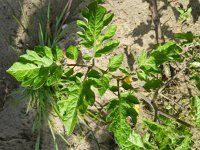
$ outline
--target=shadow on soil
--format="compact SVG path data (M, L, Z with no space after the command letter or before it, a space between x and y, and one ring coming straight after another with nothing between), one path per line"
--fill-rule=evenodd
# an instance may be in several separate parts
M188 6L189 9L191 6L192 10L192 14L191 12L193 18L193 22L195 23L199 20L200 12L200 1L198 0L190 0Z
M41 2L37 2L33 0L23 1L24 0L19 1L7 0L0 0L1 5L0 8L0 71L0 81L0 132L0 150L33 150L36 142L37 136L36 134L33 134L31 130L34 116L34 112L29 113L31 114L26 115L26 101L16 96L13 98L6 98L5 96L12 90L18 87L18 85L15 80L11 76L6 73L6 70L16 61L18 57L18 53L23 53L25 49L31 49L37 44L38 22L38 15L46 16L47 10L48 0L42 0ZM76 44L76 39L73 34L78 30L73 23L79 16L80 9L86 4L82 4L82 0L73 0L72 6L70 12L70 14L65 24L72 23L72 25L66 36L61 40L63 41L61 46L64 50L69 44ZM45 126L42 132L43 137L41 143L42 144L41 149L44 150L54 150L53 142L51 134L48 128ZM56 16L63 10L63 7L67 0L52 0L53 5L52 6L51 23L52 27L54 25ZM14 16L21 21L23 17L27 17L27 27L28 35L24 30L19 38L19 29L22 28L13 18ZM92 137L92 134L88 134L87 138L89 149L94 150L94 137ZM56 135L59 144L60 149L64 150L68 147L61 139L59 135ZM28 11L32 11L32 8L36 9L29 16L25 16ZM99 138L104 138L104 134L99 134ZM13 48L18 50L17 53ZM16 103L13 105L9 104L11 103ZM22 4L20 7L20 3Z
M142 47L144 45L144 41L143 37L144 35L149 33L150 31L154 30L154 25L152 21L153 20L147 20L145 24L145 22L140 23L132 32L131 34L133 38L134 37L138 39L133 42L136 43ZM163 0L164 5L163 5L159 8L158 12L161 12L161 10L166 10L169 6L173 11L174 15L178 21L178 16L179 16L178 12L176 8L168 4L170 3L166 0ZM162 30L164 34L167 38L172 39L174 38L174 35L172 31L169 26L168 26L164 24L162 24ZM149 10L151 5L151 0L145 0L142 2L148 2L149 4ZM148 50L149 49L152 48L154 44L150 42ZM150 38L155 39L155 37L153 36ZM161 19L162 15L160 14L159 14ZM149 12L150 13L151 13L150 9Z
M147 22L145 23L143 22L134 29L131 34L132 36L137 38L138 39L133 42L136 43L141 46L143 46L144 42L143 40L143 36L148 33L152 30L153 30L154 26L152 20L147 20ZM192 8L192 12L191 14L193 19L193 23L196 23L198 21L200 14L200 1L198 0L190 0L188 5L187 8ZM179 13L176 7L171 5L169 1L167 0L162 0L163 4L159 9L158 12L160 12L164 10L167 10L169 6L171 8L176 19L177 22L179 18ZM174 35L172 31L169 26L164 23L163 25L162 23L162 30L165 36L169 39L174 39ZM143 0L143 2L148 2L151 7L151 0ZM152 48L153 44L151 44L150 43L149 48ZM160 14L159 14L161 19L162 15ZM156 37L151 37L154 38Z

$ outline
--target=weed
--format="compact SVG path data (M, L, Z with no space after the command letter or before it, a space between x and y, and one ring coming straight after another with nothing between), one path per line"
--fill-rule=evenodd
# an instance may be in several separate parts
M60 48L56 47L57 40L61 32L57 32L54 36L49 35L49 30L44 30L45 25L40 24L40 44L32 50L27 50L25 54L20 56L19 61L13 64L7 72L14 76L27 90L31 98L28 106L36 107L37 113L32 129L39 129L44 122L48 122L55 144L55 149L58 149L55 136L53 130L53 124L49 118L49 112L54 111L62 122L65 128L67 135L71 135L78 121L85 113L89 113L95 119L100 120L98 116L93 115L87 108L94 105L96 97L94 90L95 87L101 97L108 91L113 92L116 97L108 102L106 106L108 109L108 114L105 120L109 126L109 130L114 133L115 139L121 150L144 149L177 149L189 149L193 143L191 137L190 128L196 127L162 110L156 104L157 99L162 92L176 77L176 75L167 81L163 81L160 66L165 63L175 62L180 64L186 60L186 67L181 70L190 69L192 73L191 80L194 80L198 89L200 84L200 78L198 73L199 63L199 58L196 51L183 52L182 46L198 43L199 36L194 35L191 33L180 33L175 35L180 41L180 43L171 41L159 44L149 53L143 51L137 59L138 67L137 73L138 79L144 82L144 89L148 92L154 93L153 99L151 100L140 93L132 84L130 70L122 65L124 54L119 54L111 57L105 70L96 66L96 59L112 52L119 44L118 40L113 39L116 32L116 26L110 24L113 18L114 14L109 12L95 1L82 11L83 21L78 20L77 25L82 29L76 34L80 37L81 41L78 45L72 45L67 48L65 56L69 59L77 60L79 52L86 48L90 51L82 57L88 63L80 64L65 64L60 61L63 59L63 52ZM133 128L136 124L140 106L140 100L144 101L154 110L154 117L153 121L143 119L143 127L149 131L143 136L137 133ZM199 96L192 97L193 103L193 111L195 115L196 126L199 127L200 111ZM36 149L39 149L40 132L37 140ZM120 76L115 75L116 71L122 72ZM76 67L86 68L83 70L77 70ZM59 18L57 24L60 24L61 20ZM56 24L56 31L60 30ZM158 120L164 122L159 125ZM110 80L115 80L115 83L111 83ZM49 19L50 7L47 18Z

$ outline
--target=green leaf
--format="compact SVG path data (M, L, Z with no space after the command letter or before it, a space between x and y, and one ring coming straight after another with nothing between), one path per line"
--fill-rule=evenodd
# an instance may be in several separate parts
M79 21L77 21L77 25L83 29L84 29L83 33L81 33L80 31L78 35L83 39L82 42L83 45L88 48L92 48L95 47L96 43L95 45L97 39L104 27L103 23L103 19L106 13L107 13L106 9L102 6L101 6L95 1L91 3L90 4L87 9L83 10L82 13L83 18L84 16L85 22Z
M46 46L36 46L34 49L34 51L42 57L46 56L48 58L52 60L53 60L53 56L51 48L50 48Z
M88 73L88 77L90 78L90 77L99 79L100 77L101 79L102 73L97 70L93 69Z
M157 147L153 145L153 142L149 142L150 134L148 133L146 133L143 138L144 146L146 149L151 150L157 150L158 148Z
M92 56L88 54L86 54L82 56L83 59L88 61L92 59Z
M67 58L75 60L79 57L78 56L79 52L77 47L72 45L68 47L66 51L66 54Z
M137 73L139 79L142 80L146 81L148 78L147 74L141 69L139 69L139 71Z
M143 120L143 122L144 126L149 127L147 128L151 130L151 132L154 132L152 133L157 134L161 133L165 131L165 126L160 125L154 122L147 120Z
M82 88L81 86L77 84L74 84L68 87L68 96L67 98L60 101L58 103L59 108L61 116L62 116L64 125L65 125L66 131L68 135L71 135L73 131L77 121L78 109L78 107L81 100L82 102L83 93Z
M34 79L33 84L33 89L37 89L41 87L46 81L47 79L51 68L45 68L41 67L39 71L39 75ZM26 81L28 79L25 78L24 80ZM23 81L22 84L23 86Z
M81 100L79 104L79 110L81 113L85 113L86 112L89 105L92 106L94 104L95 100L95 95L91 88L91 83L89 81L85 81L83 84L83 90L82 88L83 92L82 91L83 95L81 98Z
M113 92L117 92L118 91L118 87L116 86L111 86L110 85L109 90Z
M84 73L78 72L72 75L70 75L68 79L71 81L76 81L78 77L79 78L80 78L84 75L82 74Z
M63 50L60 48L58 47L56 47L52 49L52 52L55 59L56 60L60 62L62 60L63 56Z
M191 148L192 141L190 136L186 136L184 139L175 150L187 150Z
M190 76L190 80L194 80L197 88L200 92L200 78L199 74L195 71L194 73L193 71L191 78Z
M156 58L149 56L151 57L147 57L147 53L143 50L141 54L138 58L138 62L139 68L143 70L144 72L148 71L149 72L153 72L157 73L159 71L156 64L155 59Z
M106 15L106 9L102 6L97 4L99 3L96 2L91 3L88 7L89 11L89 14L90 12L88 22L89 28L92 32L93 30L94 35L98 36L100 34L103 27L102 21L104 17L105 13Z
M121 66L120 65L119 70L127 76L131 75L130 74L130 71L126 68Z
M126 90L133 90L134 89L131 84L127 84L129 83L123 81L122 83L122 87Z
M73 68L67 68L64 72L64 76L68 78L72 75L74 74L74 72Z
M109 85L110 79L108 75L104 75L100 78L99 83L99 87L98 88L100 96L103 96L106 91L109 87Z
M99 57L103 54L106 54L113 51L115 47L116 48L119 44L119 41L115 40L111 40L113 41L108 42L103 48L96 51L95 56L95 57Z
M116 26L110 26L107 30L105 34L106 35L100 36L100 41L102 42L111 38L115 35L117 28Z
M58 66L49 58L51 57L49 49L45 48L43 50L47 49L46 50L46 53L45 53L42 54L41 52L40 57L35 51L27 50L27 53L21 56L20 57L20 62L17 62L12 65L7 71L9 73L13 76L19 81L20 81L22 86L26 87L27 86L33 87L34 90L39 88L46 83L47 79L48 81L48 85L50 85L54 83L60 79L61 77L61 70L60 66ZM54 74L52 71L53 69L55 72ZM59 70L59 74L58 72L57 70ZM41 47L38 48L42 49ZM42 56L44 54L43 58Z
M109 76L105 74L106 75L104 75L99 78L90 77L88 80L91 84L92 85L98 89L100 96L103 96L105 92L106 92L109 87L109 84L110 80Z
M200 127L200 98L198 96L194 96L196 97L193 97L194 106L195 110L195 121L197 126Z
M165 150L166 148L169 149L174 149L176 146L179 150L180 146L182 148L188 144L183 145L184 140L187 140L187 136L191 138L190 130L187 130L186 127L182 129L181 130L181 126L167 126L161 125L157 123L151 121L145 120L143 120L143 122L144 126L148 128L154 135L153 134L154 138L150 141L155 145L155 144L160 148L158 149ZM193 142L189 142L190 148ZM177 146L178 144L178 148Z
M99 3L104 3L106 1L104 0L95 0Z
M49 76L47 80L47 86L50 86L54 84L60 80L62 75L62 67L61 66L59 67L53 67L51 68Z
M88 105L92 106L94 104L95 100L95 95L91 88L91 86L90 82L87 81L84 85L83 90L83 91L85 98L85 103L88 107Z
M30 63L25 64L18 62L14 63L11 67L11 68L8 69L7 72L13 76L19 81L23 81L23 80L26 76L31 77L33 78L39 74L39 69L41 68L33 64L28 64Z
M34 63L34 64L42 66L42 65L47 66L51 65L53 62L54 61L46 57L40 57L36 52L31 50L27 50L26 53L26 54L20 56L20 61L24 63Z
M163 43L158 45L155 49L155 50L152 51L151 56L155 58L154 59L157 65L163 64L164 62L173 61L181 62L183 61L180 55L180 54L182 51L182 50L175 42L169 41L170 42Z
M154 89L154 90L160 87L160 86L162 82L162 81L158 79L155 79L147 81L144 85L145 90L149 91L150 89Z
M107 122L111 122L111 124L109 126L109 130L113 132L114 132L115 137L120 147L122 147L122 146L127 140L128 139L131 132L131 128L130 127L126 121L126 116L124 116L123 112L127 109L121 106L117 106L106 118ZM118 105L120 105L119 103Z
M80 20L77 20L77 25L83 29L86 30L88 29L87 24Z
M121 98L130 104L139 104L139 100L130 92L124 92L122 93L121 94Z
M53 60L53 56L51 48L45 46L44 48L45 56L50 59Z
M113 26L107 27L111 22L113 18L113 14L106 10L106 8L100 5L99 5L97 1L92 1L94 2L90 3L88 7L82 11L82 14L84 21L80 21L80 20L77 21L77 25L82 28L82 31L77 32L78 35L81 39L81 45L82 45L87 48L92 50L95 54L95 57L99 57L103 54L106 54L110 52L119 45L119 42L115 40L112 40L112 37L115 35L116 31L116 26ZM86 60L90 60L92 58L88 57L85 57Z
M110 13L111 14L106 14L103 19L103 25L106 26L111 22L114 16L114 14Z
M117 98L115 99L111 99L108 103L106 108L109 110L111 110L115 108L116 106L117 108L119 104L119 100Z
M124 144L121 149L124 150L129 150L140 149L144 149L144 146L141 136L133 130L131 134L129 136L127 140Z
M120 148L121 149L125 149L132 146L140 145L139 139L134 139L139 137L132 133L132 130L129 124L126 119L129 115L132 119L132 120L136 120L137 116L137 112L132 108L133 106L133 104L128 101L125 101L127 100L123 98L119 100L114 99L109 102L109 109L111 109L112 110L110 114L106 117L106 121L109 122L110 122L109 129L109 130L113 132L116 140Z
M117 55L113 57L109 60L108 69L113 72L114 71L115 71L119 68L122 63L124 55L122 54L118 54L120 55Z

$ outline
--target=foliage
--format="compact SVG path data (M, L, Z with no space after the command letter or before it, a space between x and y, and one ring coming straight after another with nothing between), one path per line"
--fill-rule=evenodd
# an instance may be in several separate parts
M187 150L191 147L192 143L191 135L187 128L181 125L171 126L169 126L171 122L167 124L169 125L167 126L161 125L151 121L145 120L143 121L144 127L145 127L149 129L153 134L153 137L149 144L147 145L152 147L152 149L156 149L163 150L167 149L169 150L176 149L176 150L180 149ZM146 137L148 135L147 133ZM149 149L151 149L150 147Z
M64 24L69 14L71 3L72 5L72 0L67 1L63 8L56 17L56 19L52 18L51 19L52 9L52 4L51 0L49 0L48 3L47 12L45 12L42 10L41 9L38 15L39 17L38 40L37 42L38 42L40 46L47 46L53 48L57 46L57 44L66 32L68 29L68 28L64 26ZM52 24L55 24L55 26L52 26Z
M194 35L190 32L186 33L176 33L176 38L180 40L180 43L173 42L171 41L157 45L156 45L154 49L148 52L145 52L144 49L139 57L138 55L138 69L137 73L140 80L144 81L144 89L148 92L154 92L154 99L157 99L157 95L160 95L160 90L168 84L172 79L168 80L167 82L163 81L162 76L163 73L161 67L171 62L182 63L186 63L186 69L188 69L190 73L190 79L195 81L197 89L200 90L199 63L199 55L198 48L196 49L195 45L199 45L199 36ZM161 125L154 122L149 121L145 120L143 121L144 127L149 129L151 132L151 134L148 133L144 136L147 137L143 140L145 148L152 149L190 149L193 143L191 136L190 130L182 125L181 126L175 122L168 120L166 123L166 117L165 120L166 126ZM199 110L200 106L199 104L200 100L198 95L191 98L191 112L193 116L194 114L195 119L195 123L198 128L199 125ZM182 48L186 46L194 46L194 49L185 52ZM162 108L158 108L153 104L155 111L158 111ZM164 117L157 116L158 121Z
M56 59L53 55L51 49L47 47L36 47L34 51L28 50L27 49L26 54L20 56L19 62L14 63L12 67L8 70L8 74L9 73L15 77L18 81L21 81L21 85L24 87L28 86L34 88L32 89L37 89L44 85L46 81L46 86L50 86L57 82L61 78L62 72L62 67L53 60L57 60ZM54 51L57 51L54 53L60 53L61 49L55 47ZM36 52L39 51L39 53ZM60 59L59 57L58 60Z
M170 62L174 61L181 62L183 61L180 55L180 54L182 51L182 49L174 42L169 41L169 42L158 44L160 45L156 45L154 49L148 54L143 50L141 54L138 58L138 63L139 69L137 73L140 80L142 80L146 81L146 83L143 87L147 90L158 88L162 83L162 78L156 78L156 76L160 73L161 73L160 67L161 65L167 63L165 62Z
M195 114L194 112L195 116L195 122L198 127L200 127L200 100L199 96L196 96L192 98L192 108L194 108Z
M191 20L191 16L192 8L191 7L186 9L185 9L181 7L177 8L177 9L179 13L179 20L177 20L181 23L184 23L190 21Z
M89 49L92 49L92 58L96 57L100 57L102 54L106 54L110 52L119 45L119 41L115 40L112 39L112 38L115 34L116 30L116 26L109 26L103 35L103 32L102 32L105 27L111 22L114 15L111 13L107 12L107 11L103 6L97 5L97 2L92 2L84 11L83 9L82 15L84 19L84 22L80 20L77 21L77 25L82 28L82 32L79 32L77 33L80 38L82 38L81 45L84 46Z
M137 119L137 115L138 115L135 109L133 109L133 107L135 104L139 104L139 102L137 98L130 93L129 92L121 93L121 94L118 99L114 99L109 102L108 107L109 110L112 110L110 114L106 117L107 122L111 122L109 126L110 131L114 132L115 137L121 149L125 150L126 149L132 149L135 147L142 148L144 147L140 136L132 130L128 122L127 121L127 117L129 117L129 115L132 119L132 121L135 125Z
M122 150L149 149L174 149L178 150L183 149L188 150L194 142L191 139L191 134L189 128L176 122L170 121L171 117L165 118L160 116L158 112L160 109L155 107L155 102L157 98L158 92L166 83L162 78L162 67L168 63L172 62L181 63L187 60L186 58L196 58L188 60L186 67L191 71L191 80L194 80L198 89L200 90L200 79L198 70L199 68L200 59L195 51L189 52L185 52L182 47L193 44L199 37L190 33L179 33L175 36L180 40L180 43L171 41L164 43L157 44L151 51L147 52L143 50L141 54L137 59L138 69L137 71L138 79L142 81L144 89L148 92L155 93L151 102L148 102L155 112L155 117L154 122L143 119L142 123L148 132L141 136L134 128L136 125L139 114L140 101L142 98L138 96L138 92L132 84L132 75L131 71L122 65L124 56L123 54L114 55L110 59L105 70L96 66L96 59L112 52L119 44L118 40L113 39L116 32L116 26L110 24L114 16L96 1L93 1L88 7L83 10L82 14L83 20L78 20L77 25L82 29L77 34L81 40L79 44L69 46L66 50L66 59L70 59L77 60L80 53L87 49L87 53L83 55L84 63L67 64L63 62L64 56L63 51L57 47L57 38L49 38L48 34L44 39L44 32L40 26L40 44L32 50L27 50L25 54L21 55L18 62L14 63L7 71L19 81L22 87L25 87L27 93L30 97L29 106L37 109L37 114L33 126L33 130L40 129L43 123L48 122L55 144L55 149L58 149L53 129L53 124L49 117L49 112L53 112L59 117L63 124L67 135L71 135L79 119L87 113L90 106L94 106L97 95L96 91L98 91L99 96L103 96L107 91L112 92L117 96L110 100L106 106L108 113L106 120L109 126L109 130L112 132L117 143ZM200 99L198 95L192 98L196 124L198 127L200 123ZM159 125L155 120L163 120ZM37 140L36 148L39 148L39 140ZM115 74L116 71L120 73L117 77ZM38 138L40 140L40 131ZM175 118L176 121L180 119Z

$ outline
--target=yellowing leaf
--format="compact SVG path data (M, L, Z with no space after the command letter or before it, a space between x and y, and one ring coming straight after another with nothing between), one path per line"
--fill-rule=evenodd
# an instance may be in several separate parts
M140 105L139 104L135 104L133 107L138 114L140 111Z
M122 75L124 76L122 77L124 82L125 82L130 85L132 81L132 80L131 76Z

